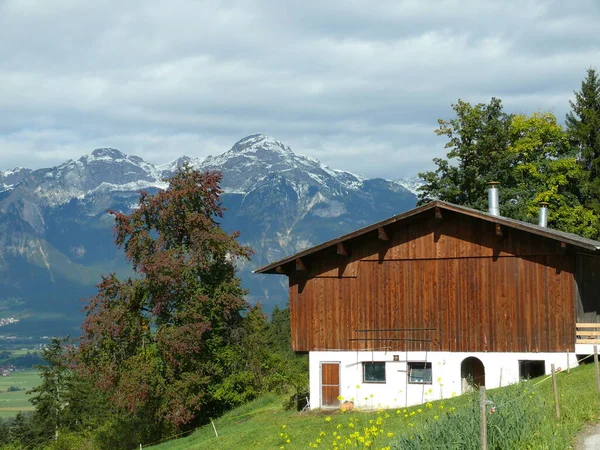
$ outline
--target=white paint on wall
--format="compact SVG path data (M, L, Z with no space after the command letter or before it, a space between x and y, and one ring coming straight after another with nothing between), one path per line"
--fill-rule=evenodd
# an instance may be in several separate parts
M489 389L519 382L519 361L526 360L544 361L546 375L551 373L551 363L558 369L567 369L567 353L495 353L431 352L340 351L313 351L309 353L310 375L310 408L321 408L320 362L340 362L340 396L345 400L353 401L356 407L365 408L393 408L409 406L450 397L462 394L461 364L468 356L477 358L483 363L485 370L485 385ZM413 384L408 382L407 362L431 362L432 372L432 384ZM363 381L363 362L385 362L386 378L385 383L371 383ZM569 359L571 368L577 366L576 356L571 353ZM393 361L396 354L398 361Z

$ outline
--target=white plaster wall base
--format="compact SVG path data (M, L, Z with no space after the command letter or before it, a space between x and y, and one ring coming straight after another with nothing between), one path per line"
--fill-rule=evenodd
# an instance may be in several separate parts
M310 373L310 405L313 409L322 407L321 394L321 378L320 367L321 363L340 363L340 396L345 400L353 401L358 408L392 408L409 406L424 403L428 401L452 397L463 393L463 382L461 376L461 364L468 357L479 358L485 369L485 385L489 389L519 382L519 361L526 360L544 361L545 374L551 373L551 363L558 369L567 369L567 353L487 353L429 352L335 351L314 351L309 353ZM430 362L432 369L432 384L412 384L408 382L407 362ZM385 362L386 379L385 383L371 383L363 381L363 362ZM571 353L568 358L571 367L577 367L576 356ZM393 361L396 354L399 361Z

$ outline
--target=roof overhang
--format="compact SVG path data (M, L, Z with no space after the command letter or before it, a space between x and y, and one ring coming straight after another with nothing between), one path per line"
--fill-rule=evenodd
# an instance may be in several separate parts
M298 260L302 264L301 259L332 246L341 244L370 232L382 229L391 224L397 223L430 210L434 209L437 217L442 217L441 209L451 211L526 232L541 236L575 246L593 252L600 251L600 242L589 239L573 234L547 228L521 221L500 216L496 216L478 210L437 200L376 223L302 251L254 270L254 273L266 273L285 274L282 266L292 263L298 264Z

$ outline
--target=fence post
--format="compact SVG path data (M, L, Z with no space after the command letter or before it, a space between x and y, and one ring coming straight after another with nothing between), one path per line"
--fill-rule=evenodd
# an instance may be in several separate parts
M568 348L567 351L567 373L570 374L570 354Z
M217 430L214 423L212 419L211 418L211 423L214 431L217 438L219 437L218 434Z
M598 364L598 352L597 345L594 345L594 360L595 374L596 388L599 393L600 391L600 374Z
M555 366L554 364L551 364L553 387L555 403L556 417L558 419L560 419L560 414L559 399L557 383L556 379Z
M487 416L486 395L486 391L485 386L480 386L480 432L481 450L487 450Z

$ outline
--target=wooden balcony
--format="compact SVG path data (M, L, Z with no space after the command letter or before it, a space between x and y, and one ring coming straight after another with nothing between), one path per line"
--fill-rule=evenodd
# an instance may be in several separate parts
M600 323L576 323L576 344L593 344L600 345Z

